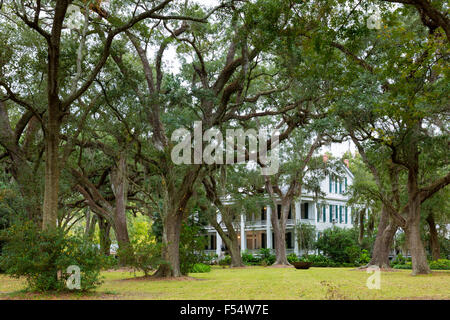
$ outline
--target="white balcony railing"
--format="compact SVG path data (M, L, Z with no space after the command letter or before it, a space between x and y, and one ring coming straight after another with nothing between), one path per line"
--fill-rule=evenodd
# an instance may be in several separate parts
M267 221L265 220L247 220L245 223L246 226L253 227L265 227L267 223Z
M257 255L260 254L260 250L262 249L246 249L246 252L253 255ZM293 248L289 249L287 247L286 252L287 256L288 255L295 252L295 250ZM271 253L274 254L275 254L275 249L270 249Z

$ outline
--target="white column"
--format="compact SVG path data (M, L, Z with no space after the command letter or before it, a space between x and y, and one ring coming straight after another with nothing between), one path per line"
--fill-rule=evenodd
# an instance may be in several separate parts
M222 254L221 248L222 246L222 239L217 231L216 232L216 253L218 256L220 258ZM219 211L217 214L217 221L220 225L221 221L221 215Z
M271 206L267 206L266 215L267 216L266 219L266 248L271 249L272 249L272 239L271 220Z
M245 226L245 218L243 214L241 214L240 228L241 246L241 252L245 251L246 249L246 243Z
M317 218L319 213L317 209L317 205L318 205L317 201L313 203L314 207L314 223L317 227Z
M217 231L216 232L216 253L219 258L220 258L222 253L221 249L222 245L222 239Z
M297 200L299 201L295 201L295 222L296 226L300 221L301 217L301 200ZM298 254L299 256L300 252L297 239L298 239L298 234L296 229L295 228L294 235L294 251L297 256Z

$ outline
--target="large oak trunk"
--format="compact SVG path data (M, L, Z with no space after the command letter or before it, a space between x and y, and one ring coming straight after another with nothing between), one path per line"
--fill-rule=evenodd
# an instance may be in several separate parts
M238 242L237 243L237 240L232 242L229 248L230 249L231 261L231 267L244 267L244 263L243 263L241 254Z
M48 134L46 138L45 153L46 156L45 161L45 182L44 193L43 216L43 229L45 230L57 227L58 207L59 181L60 172L59 169L59 154L58 150L59 140L59 125L49 123Z
M419 222L415 222L411 224L407 227L405 231L406 233L406 237L409 249L411 254L412 260L412 274L415 275L422 274L426 274L430 273L430 269L427 261L427 257L426 253L420 234L420 224Z
M235 230L233 226L231 221L226 221L225 223L227 227L228 232L228 236L225 235L225 239L223 238L226 244L230 251L231 259L231 267L243 267L244 265L241 254L239 246L239 242L236 231Z
M56 1L55 10L51 34L48 43L47 85L48 110L47 115L48 117L44 140L45 144L45 178L43 212L43 229L51 229L57 227L58 213L59 178L60 176L59 155L60 130L63 117L66 110L63 110L59 94L60 43L64 19L69 2L65 1Z
M106 219L100 218L98 219L99 225L99 229L100 247L100 251L104 254L108 256L110 255L110 249L111 245L110 232L111 226L107 221Z
M440 248L439 244L438 235L435 222L433 213L430 213L427 218L426 220L429 226L429 234L430 238L429 241L432 257L433 260L437 260L441 258L440 252Z
M167 214L163 221L163 235L162 240L163 244L162 257L166 263L161 265L154 275L156 277L178 277L182 276L180 268L179 248L181 228L182 224L182 216L176 212L179 210L173 210Z
M393 242L394 237L397 230L397 226L390 219L389 214L384 206L382 208L379 226L378 225L378 230L372 253L372 256L369 265L375 265L381 268L390 268L389 258L389 254L391 246Z
M418 179L417 181L418 164L409 169L408 176L408 194L409 198L408 217L406 221L406 229L405 227L406 238L411 255L412 261L412 273L413 275L430 273L430 269L428 265L426 253L420 233L420 207L421 203L420 198L420 194L418 191ZM417 159L418 155L415 156Z
M288 214L290 204L284 204L283 202L281 209L281 219L278 219L278 215L276 209L271 216L271 220L273 228L274 235L275 249L276 260L274 265L290 265L287 260L286 253L286 241L285 234L286 222L286 218Z
M129 236L127 228L126 211L127 197L128 187L127 174L126 153L127 152L123 151L120 153L120 157L116 167L111 174L112 185L112 189L114 193L115 198L114 221L114 229L120 250L125 250L130 244Z

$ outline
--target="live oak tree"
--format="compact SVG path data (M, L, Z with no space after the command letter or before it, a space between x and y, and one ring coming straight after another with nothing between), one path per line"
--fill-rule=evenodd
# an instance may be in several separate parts
M55 228L57 222L60 175L66 157L60 153L61 131L65 121L74 110L74 106L83 96L90 87L101 70L108 58L113 40L119 34L125 31L144 19L183 19L181 16L171 17L162 15L163 9L173 1L167 0L146 8L130 6L124 2L116 2L114 12L122 12L121 16L109 12L107 25L101 24L107 36L104 42L97 40L90 26L99 23L102 16L92 12L88 7L88 2L79 3L66 0L55 1L39 1L32 3L17 1L1 5L2 29L9 27L14 38L23 31L34 36L34 42L25 45L21 52L13 52L16 56L22 53L39 56L48 55L42 62L42 83L39 88L46 93L43 102L33 99L40 95L39 92L28 93L26 87L28 78L22 79L11 75L22 73L12 63L11 57L3 64L3 68L9 68L12 72L1 75L0 84L2 91L1 99L13 102L20 106L25 113L30 113L39 121L44 137L45 175L42 214L42 228ZM69 15L68 9L69 5L78 5L84 12L84 25L74 32L68 31L65 22ZM85 58L89 51L89 59ZM9 23L3 25L4 20ZM94 50L99 53L93 55ZM73 46L78 50L72 50Z
M170 138L172 132L180 126L192 131L192 121L197 120L202 121L203 131L215 126L220 128L226 122L270 114L276 114L280 112L276 106L260 113L248 108L263 98L282 89L273 85L260 92L251 88L253 83L262 79L270 80L270 76L257 72L265 51L286 26L289 17L282 14L290 10L286 3L273 3L262 2L256 4L247 3L233 6L227 4L221 5L204 14L199 7L185 7L186 12L195 12L199 16L206 17L213 16L218 22L205 24L193 22L183 23L177 25L166 23L154 26L163 36L153 55L149 55L148 36L145 30L129 31L127 35L140 61L142 73L145 77L145 86L136 88L136 94L142 105L151 134L151 145L146 152L140 155L143 165L159 183L162 201L163 239L163 258L170 263L161 267L155 276L180 276L179 263L179 238L182 221L189 215L188 206L197 179L202 176L203 164L175 165L170 158L171 151L174 145ZM177 79L170 76L163 68L162 61L170 43L175 43L183 60L189 55L193 63L183 65L178 83L172 82ZM125 77L130 81L129 71L117 55L115 61ZM227 14L214 13L218 9ZM276 10L268 11L266 6ZM261 19L262 23L258 25L257 20ZM190 83L186 87L183 83Z
M405 231L413 263L413 274L429 273L429 269L423 244L420 235L420 212L421 204L450 182L450 176L445 173L447 166L443 158L436 160L435 165L443 169L443 174L434 180L424 181L421 175L422 162L431 154L427 150L439 150L444 147L443 141L448 137L446 129L440 130L442 123L438 118L445 115L448 101L444 93L448 83L445 67L448 56L445 40L438 34L430 34L419 25L411 26L397 10L391 10L385 23L391 24L377 36L378 43L373 42L370 46L371 52L367 59L358 58L363 71L362 76L367 79L365 87L361 87L357 80L351 87L362 93L356 96L353 91L350 99L345 98L345 103L353 109L346 109L347 119L351 125L347 127L363 158L377 181L381 200L385 209L394 223ZM365 155L365 151L360 142L365 140L381 149L386 150L388 159L391 163L390 180L393 193L387 192L375 167ZM403 187L406 194L406 201L399 197L400 192L399 187ZM354 60L359 54L354 51L350 58ZM414 39L407 29L415 29ZM392 46L393 41L400 45ZM355 112L361 116L355 118ZM402 184L402 174L405 178Z
M291 211L294 217L297 213L293 205L295 199L299 197L305 189L304 186L308 171L316 169L311 160L315 152L321 147L323 142L320 134L316 137L313 135L304 134L302 135L293 133L294 137L286 140L287 147L286 153L286 158L282 160L282 164L278 173L272 176L265 176L265 188L272 202L273 212L271 216L271 223L274 235L275 252L276 258L275 265L289 265L286 256L286 227L288 216ZM278 205L279 201L281 205L281 209L278 213Z
M238 231L235 227L235 224L240 222L240 216L242 213L241 203L239 198L234 192L230 192L230 188L224 188L225 186L223 182L219 184L212 173L203 178L202 182L205 189L206 195L211 204L212 208L209 217L210 223L218 233L219 235L230 252L231 260L231 267L244 267L239 246ZM227 204L223 201L227 202L227 197L231 203ZM223 226L227 227L225 232ZM227 168L222 169L227 171Z
M231 259L231 267L240 267L244 266L241 255L240 245L238 236L240 229L240 219L242 215L251 219L254 213L261 212L261 209L271 203L265 197L263 178L258 170L251 170L245 165L241 164L230 166L220 166L220 170L214 171L210 171L202 180L206 195L212 206L209 218L210 223L215 229L224 242L230 253Z
M91 234L96 223L100 225L102 249L109 250L111 227L121 246L129 242L126 220L127 212L158 212L163 222L163 258L169 262L158 270L156 276L180 276L179 240L182 223L192 214L198 191L202 184L211 205L221 210L229 231L223 238L232 252L234 266L241 265L237 237L232 221L239 214L249 210L244 203L255 205L264 179L272 201L282 201L282 216L272 215L276 235L277 263L285 263L284 228L290 205L306 184L305 172L321 162L312 156L324 142L341 141L343 131L355 144L373 180L360 186L364 197L380 207L378 229L371 264L388 266L388 252L397 228L405 230L413 259L413 274L429 272L420 230L427 230L433 257L438 258L438 225L444 225L449 214L442 208L450 179L448 172L448 19L446 1L347 1L340 7L341 1L224 1L211 8L185 1L112 1L108 7L100 1L16 1L0 2L0 165L8 179L12 177L28 217L44 228L60 227L68 231L77 219L87 219L86 234ZM247 193L238 190L238 176L229 175L228 183L221 185L218 167L203 163L175 165L170 156L176 141L170 140L174 130L184 128L193 133L193 121L202 121L203 131L215 126L223 132L230 128L278 128L284 153L279 175L241 182L248 187ZM383 28L376 31L367 27L368 9L373 4L380 6ZM234 206L223 203L220 195L231 193L240 201ZM81 12L73 25L73 8Z

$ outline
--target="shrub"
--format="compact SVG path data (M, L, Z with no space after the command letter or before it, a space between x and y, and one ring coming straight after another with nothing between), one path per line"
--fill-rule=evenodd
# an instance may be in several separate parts
M226 265L231 265L231 262L232 260L230 255L226 255L223 259L219 260L219 265L223 267L228 266Z
M450 270L450 260L444 259L438 259L440 260L433 261L429 261L429 265L430 269L435 270ZM412 262L407 261L403 264L397 264L392 267L395 269L412 269Z
M324 230L322 235L318 240L316 244L317 248L333 261L337 263L353 263L355 259L359 258L360 251L354 238L354 232L351 230L334 227Z
M202 252L208 242L202 234L201 226L195 225L191 225L184 223L181 230L180 239L180 270L183 275L187 275L193 266L198 263L203 263L205 254Z
M135 271L142 271L146 277L153 271L157 269L160 265L166 263L161 256L161 244L157 243L155 239L149 236L144 239L132 241L129 246L127 246L118 250L118 255L121 262L130 267Z
M118 260L116 256L114 255L105 256L100 249L99 250L102 255L103 263L102 261L101 269L104 270L114 269L118 267Z
M450 260L446 259L437 259L439 260L432 261L429 263L430 269L437 270L450 270Z
M195 263L191 269L191 273L206 273L211 271L211 267L212 266L201 263L197 263L196 265Z
M39 231L32 223L13 226L3 232L3 237L7 240L0 258L0 264L7 274L16 278L25 277L29 289L39 291L66 290L66 282L71 275L67 271L68 267L74 265L79 267L81 279L80 290L85 291L92 289L101 284L100 275L101 266L105 263L105 259L95 244L84 239L72 236L67 236L59 229L47 231Z
M392 262L391 260L391 266L400 265L405 264L406 263L406 259L404 258L402 254L399 253L395 258Z
M411 262L407 262L404 264L398 264L393 266L394 269L412 269L412 264Z
M245 251L243 252L242 253L242 259L244 264L247 265L260 265L262 260L261 258L257 257L254 256L246 251Z
M334 267L341 266L333 261L326 256L318 254L320 255L314 255L302 256L299 261L312 262L312 266L315 267Z
M202 256L204 257L203 258L202 263L210 265L213 265L217 263L218 255L216 254L206 254Z
M359 257L355 262L358 265L365 265L369 263L370 261L370 255L366 249L362 250Z
M288 262L292 264L293 263L298 261L299 260L296 254L294 253L290 253L292 254L287 255L287 258Z
M261 265L266 265L264 266L271 265L275 262L276 258L276 256L272 254L270 249L266 248L263 248L259 250L261 261Z
M307 252L316 248L316 229L315 225L311 225L313 224L299 222L295 227L295 232L298 236L297 237L297 242L299 249L304 250Z
M345 260L343 261L339 261L342 263L348 263L357 264L357 262L361 254L362 253L360 248L356 246L353 246L345 248L344 252L346 256Z

